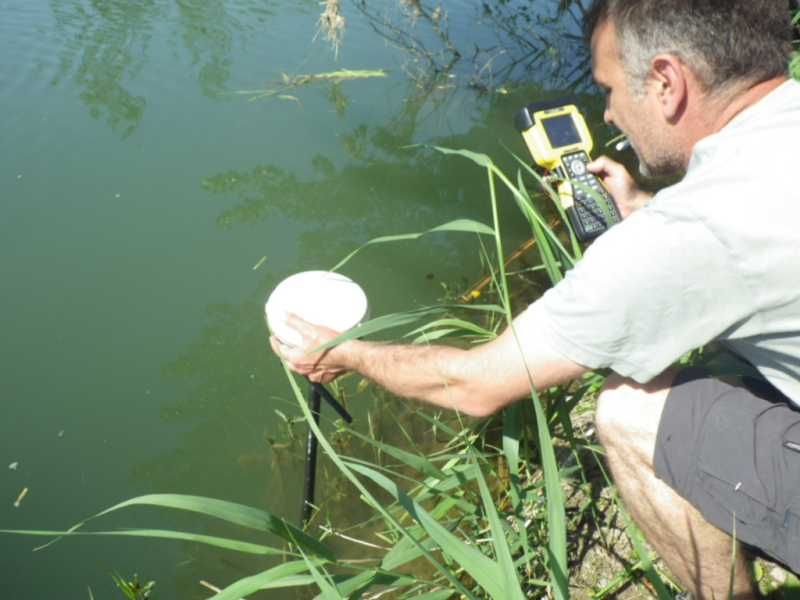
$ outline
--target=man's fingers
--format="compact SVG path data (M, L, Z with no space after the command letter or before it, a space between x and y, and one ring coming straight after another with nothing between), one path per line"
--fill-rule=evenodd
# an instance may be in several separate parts
M295 314L287 312L285 316L285 320L286 324L300 332L303 336L310 337L314 335L314 329L313 325L304 320Z
M599 157L587 164L587 169L594 174L607 173L611 175L615 175L625 171L625 167L621 164L604 155Z
M271 347L274 353L280 356L280 348L277 340L274 336L270 336L269 341Z

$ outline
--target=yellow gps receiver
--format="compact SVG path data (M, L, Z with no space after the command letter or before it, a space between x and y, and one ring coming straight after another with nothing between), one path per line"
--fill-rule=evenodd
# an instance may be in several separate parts
M576 105L568 100L559 100L550 102L530 104L519 111L515 117L515 125L520 132L536 164L548 171L554 171L560 179L557 189L562 206L577 237L582 241L593 239L622 219L613 199L596 176L586 169L594 142L584 119Z

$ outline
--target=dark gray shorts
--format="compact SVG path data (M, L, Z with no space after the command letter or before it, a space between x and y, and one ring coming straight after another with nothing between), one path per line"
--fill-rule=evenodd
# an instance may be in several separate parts
M762 551L796 572L800 572L800 414L782 394L764 382L748 379L733 383L712 378L704 371L686 370L679 373L667 398L658 431L654 459L656 475L697 508L710 523L731 534L735 533L737 539Z

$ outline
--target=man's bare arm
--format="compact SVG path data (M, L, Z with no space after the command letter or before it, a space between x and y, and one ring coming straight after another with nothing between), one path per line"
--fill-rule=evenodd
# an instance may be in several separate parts
M444 408L453 409L474 416L486 416L529 394L532 383L538 390L568 381L586 372L586 368L556 354L532 340L528 331L524 340L518 340L511 327L493 341L468 350L438 345L388 345L379 343L350 340L321 354L308 354L334 337L336 332L317 327L290 315L288 323L302 334L304 342L301 348L288 347L271 337L272 348L284 358L292 369L314 381L328 382L345 371L355 371L396 395L418 399Z

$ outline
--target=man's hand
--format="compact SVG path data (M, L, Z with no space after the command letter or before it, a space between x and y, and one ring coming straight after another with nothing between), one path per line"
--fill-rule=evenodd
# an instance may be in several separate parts
M285 344L274 336L270 336L270 343L273 351L286 361L290 368L297 373L306 376L310 381L325 384L335 379L346 371L342 366L336 363L335 347L318 353L313 351L336 337L338 333L330 329L309 323L294 314L286 314L286 324L296 331L302 340L299 345L293 346Z
M614 199L623 219L639 208L643 206L652 198L651 194L640 189L623 165L605 156L601 156L588 164L587 169L599 177Z

